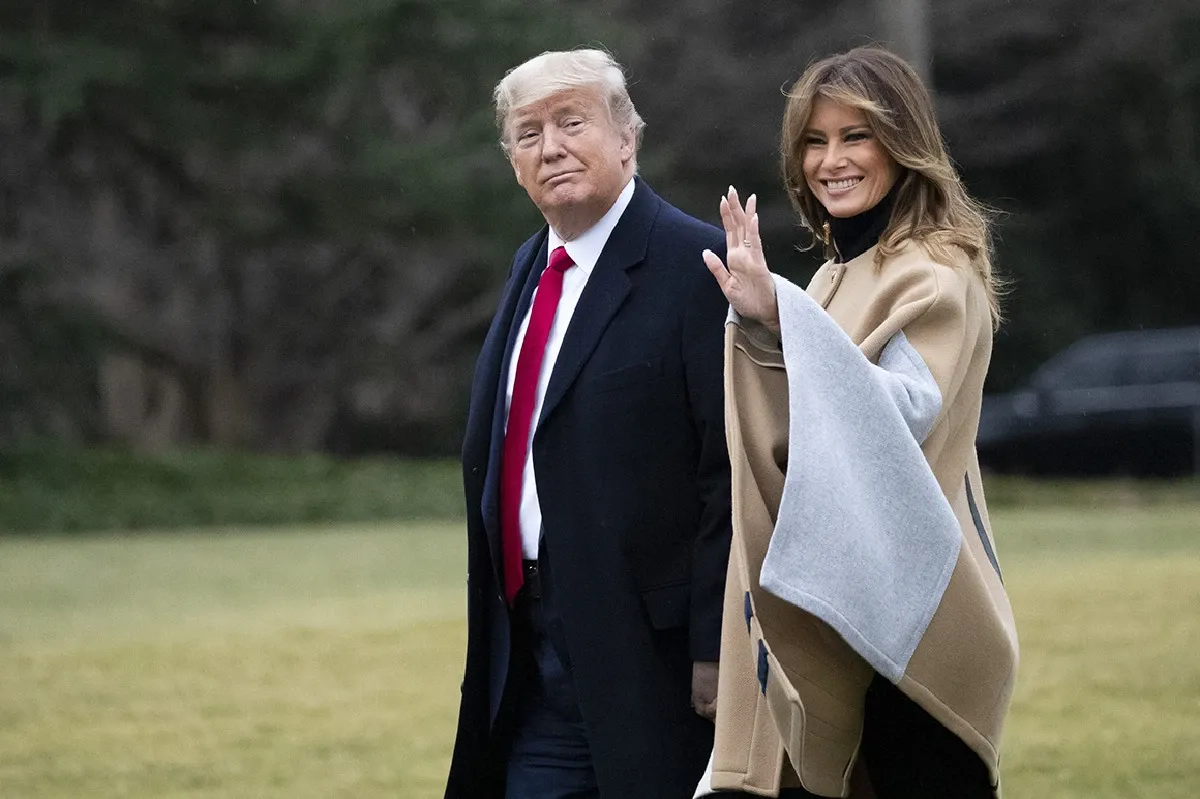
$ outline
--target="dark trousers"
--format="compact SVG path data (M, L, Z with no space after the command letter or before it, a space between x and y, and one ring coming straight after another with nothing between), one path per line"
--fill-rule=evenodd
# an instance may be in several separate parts
M779 799L824 799L824 797L819 797L814 793L810 793L803 788L780 788L779 795ZM728 797L747 797L750 799L762 799L755 793L747 793L744 791L720 791L713 794L714 799L725 799Z
M785 787L780 790L779 799L825 799L825 798L807 791L802 788L789 788ZM762 799L756 794L751 794L741 791L720 791L712 795L716 799L725 799L735 797L746 797L749 799Z
M864 733L862 750L869 776L878 799L990 799L993 794L986 764L961 739L938 722L888 680L877 674L867 690Z
M508 721L510 746L507 758L506 799L598 799L597 782L573 680L557 653L547 629L545 609L541 600L523 592L518 595L513 614L513 657L507 694L511 691L511 713Z
M963 741L934 719L888 680L877 674L868 689L865 706L865 721L861 753L877 799L992 799L990 778L985 764ZM823 799L801 788L786 788L780 795L780 799ZM750 796L741 792L721 792L718 797Z

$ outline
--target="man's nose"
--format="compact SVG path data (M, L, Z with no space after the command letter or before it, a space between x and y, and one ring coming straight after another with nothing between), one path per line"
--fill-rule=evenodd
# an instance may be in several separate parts
M552 160L565 154L564 141L565 134L555 126L552 125L547 127L543 133L542 150L542 160Z

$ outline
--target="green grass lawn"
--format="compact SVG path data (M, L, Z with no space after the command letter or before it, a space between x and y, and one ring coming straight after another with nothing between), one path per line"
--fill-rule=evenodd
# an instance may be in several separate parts
M464 542L459 523L413 523L275 531L211 530L180 534L0 540L0 797L72 797L404 797L440 797L452 737L463 650ZM1019 686L1004 745L1005 790L1008 797L1191 797L1197 792L1200 768L1200 505L1163 503L1141 507L997 509L993 514L1002 563L1018 620L1023 652Z

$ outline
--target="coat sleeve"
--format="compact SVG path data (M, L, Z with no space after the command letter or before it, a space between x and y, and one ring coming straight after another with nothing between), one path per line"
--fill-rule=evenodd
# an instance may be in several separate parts
M883 371L813 298L778 276L776 282L788 395L788 466L775 525L759 577L762 588L828 624L879 673L894 681L899 680L937 607L958 557L962 537L959 524L893 392L879 377ZM890 323L893 329L880 332L883 343L906 327L887 313L899 305L882 290L866 300L864 326L874 333ZM923 299L911 311L928 306Z
M729 305L718 287L704 269L697 253L699 277L688 300L682 330L683 359L690 409L698 443L697 482L702 507L693 546L689 630L689 648L693 661L718 661L724 588L731 538L730 466L725 435L723 375L724 326ZM710 247L724 256L724 244Z
M990 322L986 310L978 307L982 295L973 285L979 279L966 269L957 269L927 262L919 267L902 271L895 284L879 295L891 307L876 309L886 320L861 343L860 348L873 364L876 377L892 397L917 441L922 443L947 410L954 406L976 342L980 340L980 325Z

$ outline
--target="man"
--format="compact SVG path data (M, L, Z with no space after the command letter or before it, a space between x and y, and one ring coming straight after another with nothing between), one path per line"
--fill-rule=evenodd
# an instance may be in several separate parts
M502 142L518 180L548 223L519 249L476 368L462 456L468 520L468 647L457 736L446 794L448 799L588 799L685 799L691 796L711 751L723 588L730 538L729 467L723 428L722 342L727 303L702 264L704 248L725 252L724 235L663 202L634 172L642 122L628 96L621 68L603 51L545 52L508 73L494 92Z

